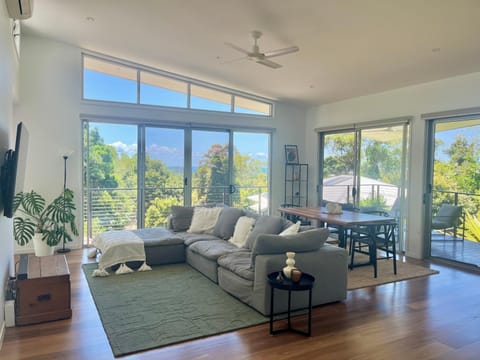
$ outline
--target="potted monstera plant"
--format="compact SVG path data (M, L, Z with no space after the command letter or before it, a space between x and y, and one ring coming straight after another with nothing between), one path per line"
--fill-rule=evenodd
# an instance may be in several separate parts
M62 241L73 241L70 232L74 235L78 235L78 231L75 222L75 205L73 201L74 195L71 190L65 189L61 194L50 203L46 205L46 200L41 195L34 191L26 192L21 192L15 195L14 200L13 209L15 213L14 222L14 235L15 239L19 245L23 246L33 241L36 256L53 255L54 247Z

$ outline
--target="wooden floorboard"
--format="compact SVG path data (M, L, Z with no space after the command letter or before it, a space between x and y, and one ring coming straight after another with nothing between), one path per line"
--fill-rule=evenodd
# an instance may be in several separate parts
M441 264L431 264L432 268L439 270L441 274L375 287L349 291L347 301L318 307L313 310L312 327L313 337L308 338L288 332L273 336L268 335L268 323L234 332L179 344L124 357L120 359L272 359L336 359L480 359L480 277L478 273L457 269ZM7 329L5 340L0 355L0 359L114 359L81 267L82 263L89 261L85 251L75 250L67 255L71 273L73 319Z

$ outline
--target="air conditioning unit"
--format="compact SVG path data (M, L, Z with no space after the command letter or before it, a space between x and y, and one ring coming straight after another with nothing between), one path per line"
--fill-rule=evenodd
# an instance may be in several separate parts
M18 19L22 20L30 18L32 15L33 4L33 0L6 0L7 10L11 18Z

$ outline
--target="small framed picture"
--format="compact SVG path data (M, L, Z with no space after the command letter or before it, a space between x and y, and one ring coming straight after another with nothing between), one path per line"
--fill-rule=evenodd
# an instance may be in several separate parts
M285 152L286 160L286 164L299 164L298 151L297 145L285 145Z

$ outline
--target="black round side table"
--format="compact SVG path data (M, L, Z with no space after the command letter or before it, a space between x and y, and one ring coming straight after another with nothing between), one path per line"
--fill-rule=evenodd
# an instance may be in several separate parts
M314 285L315 279L312 275L303 272L300 281L294 282L284 276L282 272L274 272L267 275L268 282L271 288L270 307L270 334L275 334L286 331L291 331L302 334L302 335L311 336L311 323L312 301L312 289ZM307 332L292 328L291 323L291 295L292 291L306 291L309 290L309 303L307 308L297 309L295 310L303 310L308 309L308 328ZM275 315L286 314L284 313L280 313L274 314L274 289L284 290L288 291L288 309L286 313L288 314L288 325L286 329L273 330L273 321Z

